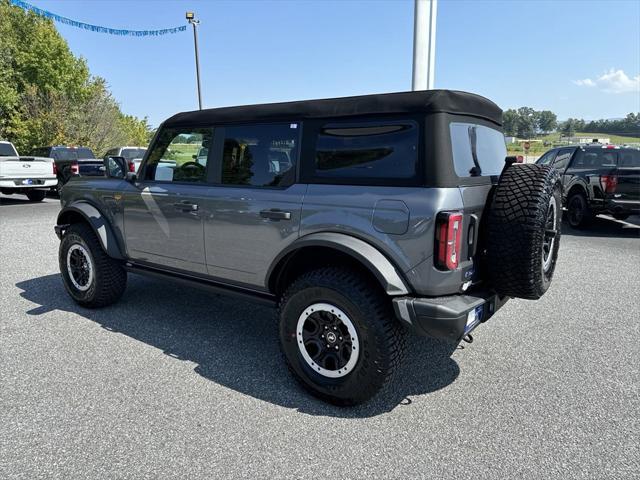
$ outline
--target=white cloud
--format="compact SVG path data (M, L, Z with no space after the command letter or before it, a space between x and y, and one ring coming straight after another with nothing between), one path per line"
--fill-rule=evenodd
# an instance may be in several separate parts
M574 84L579 86L596 87L607 93L612 93L616 94L634 92L640 92L640 75L630 78L622 69L616 70L612 68L609 71L594 79L587 78L573 81Z

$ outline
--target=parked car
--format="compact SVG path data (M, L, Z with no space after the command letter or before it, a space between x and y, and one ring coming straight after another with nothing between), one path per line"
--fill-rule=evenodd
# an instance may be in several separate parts
M12 143L7 141L0 141L0 192L6 195L16 194L25 194L30 201L41 201L45 198L46 190L57 183L55 163L49 158L26 156L20 156Z
M588 226L596 214L607 213L617 219L624 220L633 214L640 214L640 149L610 145L590 145L588 146L572 146L555 148L547 152L536 162L540 165L552 165L562 176L564 187L564 204L567 209L567 220L573 228L582 228Z
M50 146L48 147L38 147L32 150L31 154L43 157L48 157L53 159L56 164L58 183L51 189L58 193L64 184L66 184L71 177L76 175L85 176L104 176L105 167L102 160L96 159L91 149L86 147L66 146Z
M278 306L280 343L290 369L303 386L322 399L344 406L366 401L382 388L401 363L404 330L458 342L495 314L510 297L538 299L548 290L555 268L560 238L561 182L554 168L535 165L512 165L516 158L508 157L501 128L502 112L493 102L473 94L442 90L425 91L203 110L176 114L161 125L137 174L130 173L120 157L106 159L107 179L78 178L63 190L56 231L60 239L59 260L64 286L79 305L99 308L116 302L124 292L128 272L178 280L181 289L200 287ZM204 165L189 156L179 157L172 145L187 137L209 147Z
M115 157L113 156L123 157L127 162L129 172L136 172L138 169L146 151L146 147L124 146L109 149L104 156L104 161L109 157Z

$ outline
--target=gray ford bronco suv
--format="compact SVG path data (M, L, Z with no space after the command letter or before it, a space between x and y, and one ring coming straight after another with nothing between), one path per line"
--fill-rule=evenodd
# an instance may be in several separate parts
M105 159L106 177L74 177L62 190L60 211L55 229L60 239L59 264L65 287L77 304L92 308L116 303L125 290L128 272L175 279L186 284L278 306L280 345L293 375L313 394L334 404L351 405L370 399L385 385L400 365L406 331L458 342L493 315L510 298L538 299L550 287L559 248L562 187L556 170L548 166L514 164L506 152L501 125L503 112L488 99L464 92L437 90L201 110L176 114L161 124L136 174L128 171L125 159L116 156Z

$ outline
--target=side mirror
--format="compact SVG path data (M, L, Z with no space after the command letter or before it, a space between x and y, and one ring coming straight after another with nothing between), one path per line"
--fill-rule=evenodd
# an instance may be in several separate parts
M124 179L127 171L127 165L126 161L124 157L115 156L111 156L104 159L105 173L108 178Z

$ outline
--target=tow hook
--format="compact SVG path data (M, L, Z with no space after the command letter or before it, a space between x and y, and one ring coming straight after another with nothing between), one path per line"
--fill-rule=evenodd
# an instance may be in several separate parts
M473 343L473 339L474 340L471 334L467 334L461 339L464 341L469 344Z

